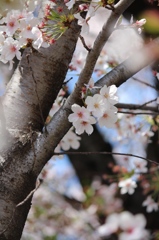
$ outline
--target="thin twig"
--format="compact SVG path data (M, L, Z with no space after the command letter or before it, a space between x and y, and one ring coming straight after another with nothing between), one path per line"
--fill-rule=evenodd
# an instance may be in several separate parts
M36 186L27 196L23 201L16 205L16 208L25 204L28 200L35 192L36 190L37 192L37 190L40 186L43 180L42 179L38 179Z
M80 34L79 37L85 49L89 52L92 50L86 45L86 44L84 39Z
M17 208L25 204L29 199L30 197L31 199L31 197L40 186L42 182L42 179L38 179L35 189L34 189L29 193L25 199L16 205L14 210L13 211L11 218L6 228L1 232L0 231L0 236L5 233L11 224L15 214Z
M155 86L152 85L141 80L135 77L132 77L132 79L143 84L152 88L156 90L157 91L158 91Z
M54 155L65 155L63 154L72 155L98 155L96 154L103 155L116 155L127 156L139 158L147 161L151 163L153 163L157 165L159 165L159 163L156 162L150 159L140 156L132 154L126 153L110 152L104 152L106 151L102 152L75 152L66 151L62 152L55 152Z
M145 104L140 105L140 108L142 108L148 104L153 102L157 100L157 98L154 99L149 101L144 103Z
M70 82L73 78L74 77L70 77L68 80L64 81L63 85L65 85Z

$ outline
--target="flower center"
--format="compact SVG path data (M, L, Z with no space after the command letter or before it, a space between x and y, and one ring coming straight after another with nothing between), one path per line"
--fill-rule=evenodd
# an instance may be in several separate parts
M81 112L78 113L79 118L82 118L83 117L83 113Z
M11 52L16 52L17 49L16 48L13 44L11 47Z
M14 25L14 22L9 22L9 26L12 27L14 27L15 23Z
M94 106L94 108L99 108L99 104L97 103L95 103Z

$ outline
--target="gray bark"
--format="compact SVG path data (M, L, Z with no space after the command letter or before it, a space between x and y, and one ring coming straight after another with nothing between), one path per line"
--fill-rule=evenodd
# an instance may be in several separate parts
M38 51L28 48L24 52L22 59L14 73L8 85L6 93L3 99L3 117L1 117L0 153L0 237L1 240L16 240L20 239L21 235L31 203L31 199L16 209L16 205L25 199L30 192L34 189L37 176L33 170L36 157L34 153L33 144L35 139L42 131L43 126L49 111L64 81L77 41L80 28L75 21L73 22L71 28L53 45L46 49L42 48ZM30 149L32 149L33 156L27 159L27 154ZM45 161L45 162L49 160L49 156Z

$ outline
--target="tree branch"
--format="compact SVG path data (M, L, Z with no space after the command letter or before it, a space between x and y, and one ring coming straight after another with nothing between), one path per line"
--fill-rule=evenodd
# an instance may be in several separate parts
M111 14L106 23L99 34L96 39L93 47L88 54L86 59L86 63L79 77L78 81L74 90L72 94L68 98L66 102L62 108L55 114L52 120L47 127L48 134L47 136L41 135L35 143L35 145L37 160L34 166L34 170L38 175L41 170L47 161L52 157L54 149L72 125L68 121L68 116L71 112L71 106L76 102L80 102L81 89L84 85L88 83L93 72L95 64L104 45L112 32L117 20L120 16L126 9L134 0L126 1L128 0L122 0L117 4L115 6L115 10ZM31 151L27 157L32 158L33 154ZM49 141L50 146L47 145Z
M158 38L153 41L145 46L139 51L139 50L133 53L133 55L123 62L116 67L112 69L112 70L97 81L96 86L101 87L105 85L109 86L113 84L117 85L115 86L119 86L122 84L131 77L145 67L149 65L157 59L158 59L159 55L159 47L158 49L159 42L159 38ZM94 93L98 90L94 90L93 93Z
M136 110L140 109L143 110L155 112L156 114L159 113L159 111L158 107L141 105L137 104L131 104L119 103L115 105L118 109L123 109Z

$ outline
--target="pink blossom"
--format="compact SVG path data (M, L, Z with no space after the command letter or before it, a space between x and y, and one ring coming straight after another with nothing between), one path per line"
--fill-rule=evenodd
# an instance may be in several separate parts
M1 52L1 60L5 62L11 61L15 56L16 56L18 60L21 60L21 54L19 50L20 49L19 44L19 42L18 41L13 39L12 37L9 37L5 40L4 45Z
M142 19L137 21L136 20L135 25L139 27L143 26L146 22L146 19Z

